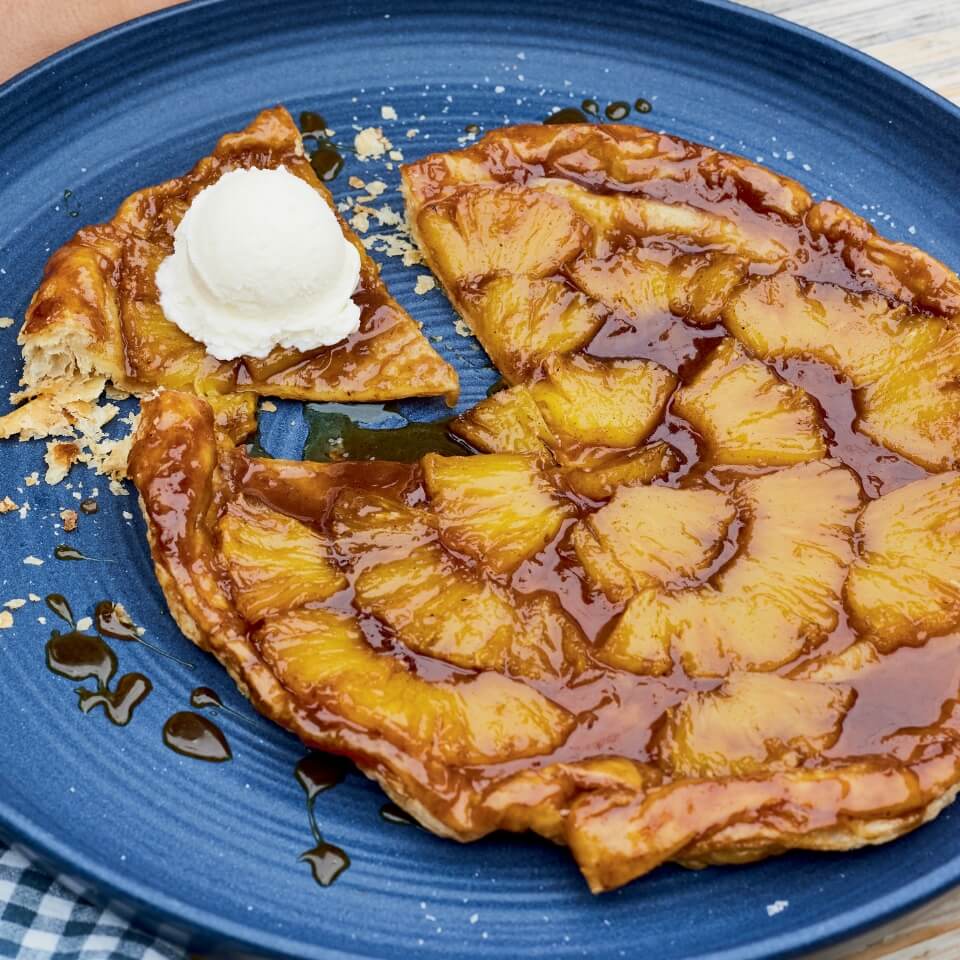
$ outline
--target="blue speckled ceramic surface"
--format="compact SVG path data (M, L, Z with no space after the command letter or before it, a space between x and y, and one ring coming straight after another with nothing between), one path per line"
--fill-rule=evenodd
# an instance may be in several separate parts
M792 855L748 867L689 872L669 867L612 894L591 898L566 852L525 837L497 837L465 847L379 820L380 791L355 773L317 802L321 829L353 857L353 866L332 889L317 888L298 855L311 845L306 812L291 769L303 752L295 740L252 713L218 666L179 636L155 582L133 498L110 495L105 481L80 468L61 486L26 485L24 477L41 468L42 444L7 442L0 449L0 492L30 509L1 516L3 600L28 599L0 636L0 829L100 899L200 948L230 945L300 957L657 957L769 957L812 947L902 910L960 879L960 840L956 810L891 846L838 856ZM686 0L593 4L578 2L353 2L225 0L190 4L112 31L51 59L0 89L0 312L20 318L48 255L81 224L107 218L127 192L186 170L225 131L238 129L267 104L320 111L343 140L358 126L380 125L408 159L456 146L465 126L539 120L557 106L644 97L655 107L642 122L756 158L871 217L891 237L913 240L955 267L960 264L958 215L959 111L899 75L821 38L730 6ZM124 602L151 641L196 664L192 671L134 645L116 644L121 669L147 672L156 687L127 728L111 727L99 712L81 716L71 682L46 672L43 651L54 617L28 594L65 593L80 618L104 597ZM461 372L464 406L475 403L495 377L475 343L455 333L452 315L441 293L413 294L417 271L381 256L387 283ZM213 766L178 757L161 744L161 724L203 682L254 723L220 715L236 759ZM59 511L99 488L100 513L84 517L70 541L98 560L70 563L53 559ZM299 457L305 431L299 406L287 403L262 418L264 445L273 452ZM389 183L383 199L399 209L396 171L352 159L334 189L342 198L349 173ZM1 331L0 385L5 393L20 375L15 327ZM394 106L398 120L381 120L381 105ZM433 415L438 407L421 403L414 415Z

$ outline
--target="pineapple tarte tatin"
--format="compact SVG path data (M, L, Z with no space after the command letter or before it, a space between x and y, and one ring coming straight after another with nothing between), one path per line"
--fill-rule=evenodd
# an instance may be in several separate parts
M429 157L403 170L409 218L429 264L510 385L462 417L454 429L479 453L461 457L425 456L415 465L361 460L322 464L259 459L217 440L214 412L196 395L169 391L147 401L131 458L160 582L183 632L219 658L258 708L314 747L346 755L429 829L466 842L498 829L531 830L570 847L592 890L608 891L672 859L688 866L744 862L796 848L835 851L889 840L934 817L960 784L960 392L960 280L915 248L883 240L856 215L753 163L671 137L633 128L578 125L500 129L467 150Z
M259 396L321 401L381 401L406 397L442 395L453 401L459 390L456 372L430 346L417 324L388 292L377 266L343 218L337 215L343 235L358 251L361 263L359 286L352 297L361 309L359 330L339 343L305 352L278 346L266 357L219 361L163 314L156 282L157 267L173 251L174 233L196 194L233 169L281 167L308 183L337 214L332 195L316 176L305 153L299 131L285 108L263 110L244 131L223 135L212 152L185 175L130 195L108 223L84 227L50 258L18 338L25 360L20 390L12 399L24 404L0 420L0 437L80 436L88 443L97 437L107 408L95 405L106 384L141 396L159 387L193 390L206 396L216 410L221 431L239 441L255 429L255 406ZM126 463L115 455L109 471L121 475Z

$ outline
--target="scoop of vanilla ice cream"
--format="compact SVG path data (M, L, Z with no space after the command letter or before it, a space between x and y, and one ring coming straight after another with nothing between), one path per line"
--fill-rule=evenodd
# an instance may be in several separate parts
M339 342L359 328L360 308L351 298L359 279L361 257L345 237L333 212L314 188L285 169L234 169L197 194L174 234L174 252L163 261L155 274L164 314L218 359L229 360L244 355L263 359L278 345L303 351Z

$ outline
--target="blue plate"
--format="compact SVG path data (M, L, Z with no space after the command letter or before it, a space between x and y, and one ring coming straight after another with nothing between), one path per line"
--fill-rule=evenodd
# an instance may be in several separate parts
M80 468L61 486L26 485L24 478L41 467L42 444L9 442L0 457L0 493L31 509L0 517L5 556L2 600L60 592L80 617L103 597L124 602L151 642L196 665L192 671L135 644L116 644L121 670L148 673L156 688L126 728L111 726L99 711L81 716L72 683L46 671L43 650L55 617L29 598L0 637L0 823L1 831L93 896L198 949L248 950L298 957L555 957L760 958L813 948L915 905L960 880L956 808L894 845L837 856L792 855L748 867L689 872L669 867L612 894L591 898L566 852L525 837L496 837L466 847L380 820L381 793L356 773L317 801L321 830L351 854L354 865L328 890L317 887L298 855L312 845L301 791L291 772L303 749L289 736L253 714L217 665L192 647L175 629L154 578L133 498L111 496L105 482ZM646 97L654 108L637 121L753 157L870 216L887 235L916 242L952 265L960 265L956 158L960 153L960 113L946 102L886 67L818 36L731 5L681 0L594 4L562 0L456 2L211 1L175 8L93 38L20 75L0 92L0 310L21 317L47 256L81 224L106 219L127 192L186 170L225 131L239 128L266 104L320 111L347 142L353 126L381 125L409 159L456 145L466 126L541 120L556 107ZM199 684L213 685L248 722L220 714L236 759L220 766L184 759L163 747L161 726ZM462 374L464 406L475 403L495 376L473 342L455 334L450 310L441 294L413 295L416 272L384 257L386 280ZM291 403L263 417L263 442L273 452L299 456L304 434L302 411ZM58 512L97 488L101 509L70 536L57 530ZM397 171L352 160L334 187L343 197L349 173L386 180L396 209ZM20 374L14 327L3 332L0 386L11 390ZM95 560L65 563L51 553L67 537ZM399 120L380 120L383 104L395 107Z

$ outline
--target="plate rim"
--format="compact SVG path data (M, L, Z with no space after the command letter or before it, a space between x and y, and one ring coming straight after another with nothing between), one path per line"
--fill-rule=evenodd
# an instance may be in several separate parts
M305 947L315 960L367 960L369 954L328 948L267 931L194 906L149 885L122 876L120 872L74 849L0 798L0 839L50 872L67 887L79 891L84 898L179 946L218 944L220 949L234 947L292 958L303 957ZM859 907L842 911L825 921L811 923L793 931L763 938L748 944L697 954L695 960L778 960L841 943L899 918L960 884L960 852L925 875ZM692 3L720 12L724 17L744 18L811 42L836 57L859 64L914 94L960 124L960 106L906 73L846 43L772 13L729 0L687 0ZM128 34L155 29L156 25L212 7L229 6L234 0L181 0L173 5L129 20L86 37L32 64L0 84L0 106L19 95L30 84L91 49L120 40ZM670 0L631 0L640 6L669 4ZM448 10L443 0L430 0L441 15Z

